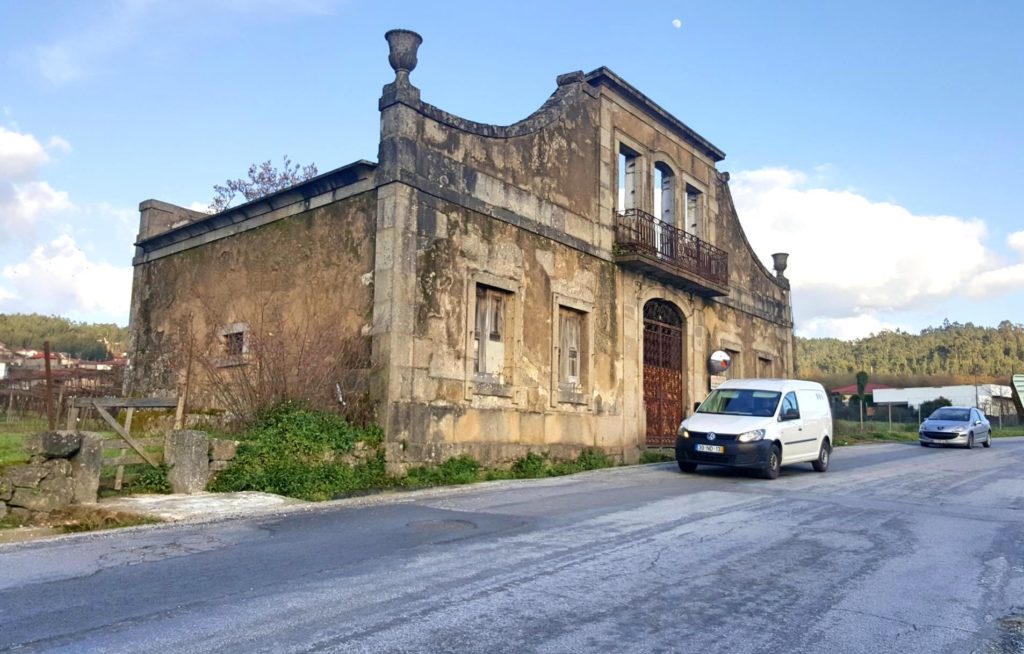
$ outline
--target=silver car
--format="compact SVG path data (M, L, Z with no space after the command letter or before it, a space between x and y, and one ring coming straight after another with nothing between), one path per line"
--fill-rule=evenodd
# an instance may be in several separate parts
M958 445L971 449L977 443L982 443L987 449L991 444L991 427L986 417L977 408L948 406L937 409L920 425L919 432L920 443L923 448L932 445Z

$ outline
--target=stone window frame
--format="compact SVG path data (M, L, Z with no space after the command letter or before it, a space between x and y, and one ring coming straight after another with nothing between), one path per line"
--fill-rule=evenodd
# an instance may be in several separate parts
M522 346L522 303L521 284L517 280L480 271L470 273L467 277L465 299L466 312L465 321L465 363L464 396L468 401L478 396L490 396L510 399L515 404L517 400L515 390L518 380ZM505 345L505 364L502 371L502 381L497 381L478 376L475 370L474 344L476 327L477 299L477 286L483 286L507 293L510 299L505 303L503 320L504 324L503 340Z
M733 379L744 378L742 361L743 349L742 343L726 337L719 338L720 349L728 353L731 359L731 364L729 368L728 374L724 376L728 379Z
M768 361L769 377L775 377L775 363L777 356L773 352L761 349L755 349L755 355L756 363L759 367L762 361ZM760 371L756 371L760 377Z
M635 139L616 129L614 135L613 167L614 173L612 188L612 205L616 212L631 209L636 209L649 213L653 212L653 205L647 207L648 191L653 179L653 168L647 171L648 165L652 158L648 148L643 145L641 141ZM619 206L620 159L623 148L633 152L636 160L635 168L634 195L634 202L632 207L628 207L624 201L622 210Z
M551 362L550 371L550 390L551 406L572 405L589 408L592 391L593 349L594 337L593 302L556 292L552 296L551 314L552 318ZM581 326L580 369L580 383L573 388L569 388L561 381L561 353L560 349L561 337L561 312L564 309L582 314L583 322Z
M251 329L248 323L242 322L234 322L222 326L218 332L218 336L223 352L216 362L217 367L228 367L248 364L251 359L250 344ZM241 334L241 352L231 352L229 348L230 342L229 337Z
M709 202L709 186L684 171L677 174L679 178L678 191L682 195L679 216L679 221L683 223L681 228L688 233L703 239L707 240L706 235L708 222ZM700 194L699 207L699 219L693 227L689 223L690 218L688 213L689 191L690 186Z

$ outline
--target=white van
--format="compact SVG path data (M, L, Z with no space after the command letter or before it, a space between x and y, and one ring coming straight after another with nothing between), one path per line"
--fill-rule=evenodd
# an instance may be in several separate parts
M765 479L777 478L781 465L800 462L811 462L815 471L825 472L828 468L832 447L832 416L826 392L819 383L797 380L759 379L739 379L727 381L710 393L693 414L682 422L677 432L676 457L681 472L694 472L699 464L757 469Z

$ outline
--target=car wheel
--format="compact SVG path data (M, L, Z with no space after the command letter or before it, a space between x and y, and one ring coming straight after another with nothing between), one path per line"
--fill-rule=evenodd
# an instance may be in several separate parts
M921 447L929 447L929 444L923 441L919 441Z
M776 479L779 475L781 464L781 449L777 444L772 446L761 473L762 478L767 479Z
M973 449L974 447L974 434L969 432L968 439L966 446L965 445L966 449Z
M695 472L697 468L697 464L690 462L681 461L677 461L680 471L684 473L691 473Z
M828 440L825 438L822 442L819 452L818 458L812 462L813 469L818 472L826 472L828 468L830 460L830 453L831 449Z
M983 445L984 448L990 448L991 446L991 439L992 437L990 432Z

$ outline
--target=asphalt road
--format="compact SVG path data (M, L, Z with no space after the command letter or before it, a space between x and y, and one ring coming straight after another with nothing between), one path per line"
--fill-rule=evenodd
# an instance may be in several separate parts
M708 468L682 476L673 463L621 468L549 480L495 483L449 492L395 498L358 508L337 505L279 516L129 530L40 543L0 547L0 651L221 652L787 652L902 652L999 653L1024 651L1024 438L997 440L990 450L927 449L905 443L837 449L829 473L813 473L809 464L787 467L774 482Z

